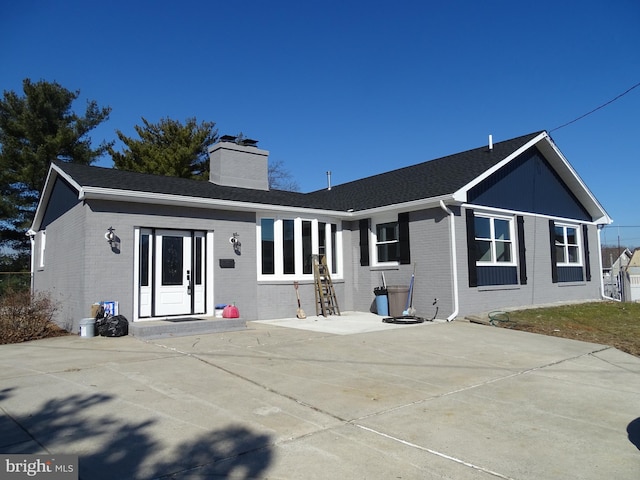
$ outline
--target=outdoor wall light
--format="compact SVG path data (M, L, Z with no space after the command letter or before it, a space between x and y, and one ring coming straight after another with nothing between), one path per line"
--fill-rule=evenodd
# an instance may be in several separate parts
M238 255L242 254L241 253L241 243L238 238L239 234L237 233L233 233L232 237L230 237L229 241L232 245L235 253Z
M110 247L112 252L118 254L120 253L120 238L116 235L115 230L111 225L107 230L104 236L108 243Z
M105 234L105 238L111 247L113 244L116 240L115 229L111 226L110 226Z

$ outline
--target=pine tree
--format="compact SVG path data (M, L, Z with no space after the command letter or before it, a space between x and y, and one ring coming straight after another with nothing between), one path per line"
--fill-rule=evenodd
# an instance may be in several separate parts
M125 146L124 152L117 152L113 147L108 148L116 168L123 170L196 179L209 179L209 173L208 146L217 141L217 131L214 122L202 122L198 124L195 118L188 118L184 126L180 121L164 118L155 124L148 121L142 117L143 126L138 125L134 127L140 139L128 137L118 130L116 132L118 137Z
M29 270L30 245L26 233L33 219L34 214L50 163L55 160L85 164L89 165L106 152L110 145L104 142L94 149L88 136L89 132L109 117L111 107L99 107L95 101L88 101L84 115L79 115L72 110L72 104L78 98L80 91L69 91L56 82L36 81L24 79L22 96L12 91L5 91L0 104L0 257L0 269L10 265L12 269Z

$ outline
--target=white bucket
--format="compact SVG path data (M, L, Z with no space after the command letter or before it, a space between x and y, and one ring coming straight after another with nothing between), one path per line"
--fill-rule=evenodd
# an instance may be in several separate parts
M95 336L95 318L85 318L80 321L80 337L84 337L87 338Z

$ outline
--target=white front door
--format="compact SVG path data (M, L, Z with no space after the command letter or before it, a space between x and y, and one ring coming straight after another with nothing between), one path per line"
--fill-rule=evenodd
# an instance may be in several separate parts
M158 230L155 237L156 245L155 282L155 316L192 314L192 239L191 232L187 231Z
M136 269L134 274L138 284L138 294L134 301L137 305L139 319L149 319L173 315L206 314L213 297L213 275L212 258L213 232L141 228L135 232L138 244L135 256Z

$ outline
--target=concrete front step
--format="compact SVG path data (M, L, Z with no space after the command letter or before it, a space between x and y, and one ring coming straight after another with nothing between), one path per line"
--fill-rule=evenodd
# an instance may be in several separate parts
M189 318L184 319L130 322L129 327L129 334L143 340L171 337L187 336L243 330L247 328L245 320L237 318Z

